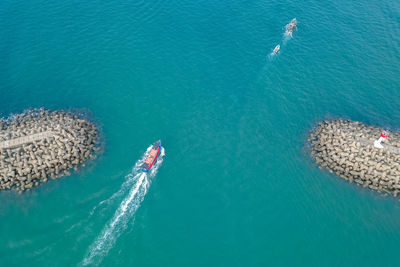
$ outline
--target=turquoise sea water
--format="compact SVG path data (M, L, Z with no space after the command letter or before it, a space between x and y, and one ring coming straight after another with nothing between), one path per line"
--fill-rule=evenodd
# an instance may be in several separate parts
M89 110L101 129L104 142L104 153L81 172L67 178L50 182L26 194L18 195L13 192L0 192L0 266L77 266L81 265L124 266L399 266L397 257L400 238L400 203L395 199L365 190L318 169L308 155L306 141L308 132L319 120L338 116L395 129L400 129L399 89L400 3L395 1L314 1L273 0L225 1L150 0L146 1L46 1L42 0L22 1L2 0L0 6L0 117L32 107ZM151 143L160 138L164 141L165 157L146 192L132 194L138 179L132 169ZM294 16L298 21L298 29L290 40L283 38L284 27ZM281 52L272 58L267 56L281 42Z

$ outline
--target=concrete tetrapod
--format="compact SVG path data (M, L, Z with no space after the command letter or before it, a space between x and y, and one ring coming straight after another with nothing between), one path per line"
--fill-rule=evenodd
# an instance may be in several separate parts
M20 114L14 115L0 121L0 190L14 189L19 191L23 191L39 185L40 183L47 182L48 178L56 179L62 176L66 176L70 175L70 169L75 168L80 165L84 166L84 162L90 158L95 158L94 154L97 149L98 139L98 130L94 124L86 120L78 118L78 116L66 111L55 111L51 112L44 109L37 109L24 112Z
M388 137L386 132L381 128L371 126L358 122L347 120L338 119L336 120L328 120L319 123L317 127L311 131L309 140L311 143L311 155L319 166L351 182L355 182L357 185L370 188L379 192L385 192L397 196L400 191L400 133L392 132ZM379 142L379 146L375 145Z

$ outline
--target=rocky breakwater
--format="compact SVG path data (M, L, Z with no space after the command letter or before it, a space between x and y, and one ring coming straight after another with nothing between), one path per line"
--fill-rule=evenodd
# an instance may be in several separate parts
M360 122L339 119L322 122L311 132L309 141L311 141L311 154L320 168L324 168L341 177L360 186L366 187L383 193L384 192L397 196L400 191L400 133L393 132L389 134L381 128L366 125Z
M38 110L31 110L0 121L0 190L13 189L19 191L23 191L39 185L44 182L47 182L49 178L54 179L64 176L70 175L71 168L77 170L79 165L84 166L87 159L95 157L94 153L97 149L98 136L98 132L94 124L68 112L62 111L57 111L51 112L47 110L42 109Z

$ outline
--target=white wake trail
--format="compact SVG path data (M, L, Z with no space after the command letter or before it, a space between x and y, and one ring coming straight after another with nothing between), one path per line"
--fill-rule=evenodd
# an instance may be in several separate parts
M144 198L150 185L150 179L155 176L156 173L163 160L164 153L164 149L162 148L159 158L149 173L140 172L140 167L150 149L148 149L144 156L135 165L132 171L132 173L126 176L127 180L122 185L120 190L108 199L99 203L100 206L106 203L108 204L112 200L118 196L124 194L126 194L127 189L129 192L120 204L111 220L108 222L94 242L90 245L85 257L80 265L84 266L91 265L99 265L104 257L108 254L109 250L113 247L116 241L119 237L126 229L130 220L131 220Z
M95 212L98 209L108 205L114 201L114 199L118 198L125 194L127 190L132 187L135 182L137 179L135 181L135 174L139 173L141 169L141 167L144 162L144 161L151 149L151 146L147 148L146 152L142 155L141 159L137 161L132 169L131 173L126 176L126 182L124 182L118 191L114 193L111 197L107 199L102 201L95 206L90 213L91 217ZM164 155L163 153L162 156Z

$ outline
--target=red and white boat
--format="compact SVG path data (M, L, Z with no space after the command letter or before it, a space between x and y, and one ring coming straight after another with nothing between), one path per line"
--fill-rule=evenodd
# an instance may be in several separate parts
M286 29L285 34L290 35L292 35L293 31L296 27L297 25L297 21L295 17L294 19L292 19L290 23L286 26Z
M161 141L159 140L153 144L151 149L144 162L142 166L142 172L148 172L152 167L157 160L157 159L160 154L161 149L162 149L161 145Z
M279 44L274 48L273 53L276 54L280 49L280 45Z

